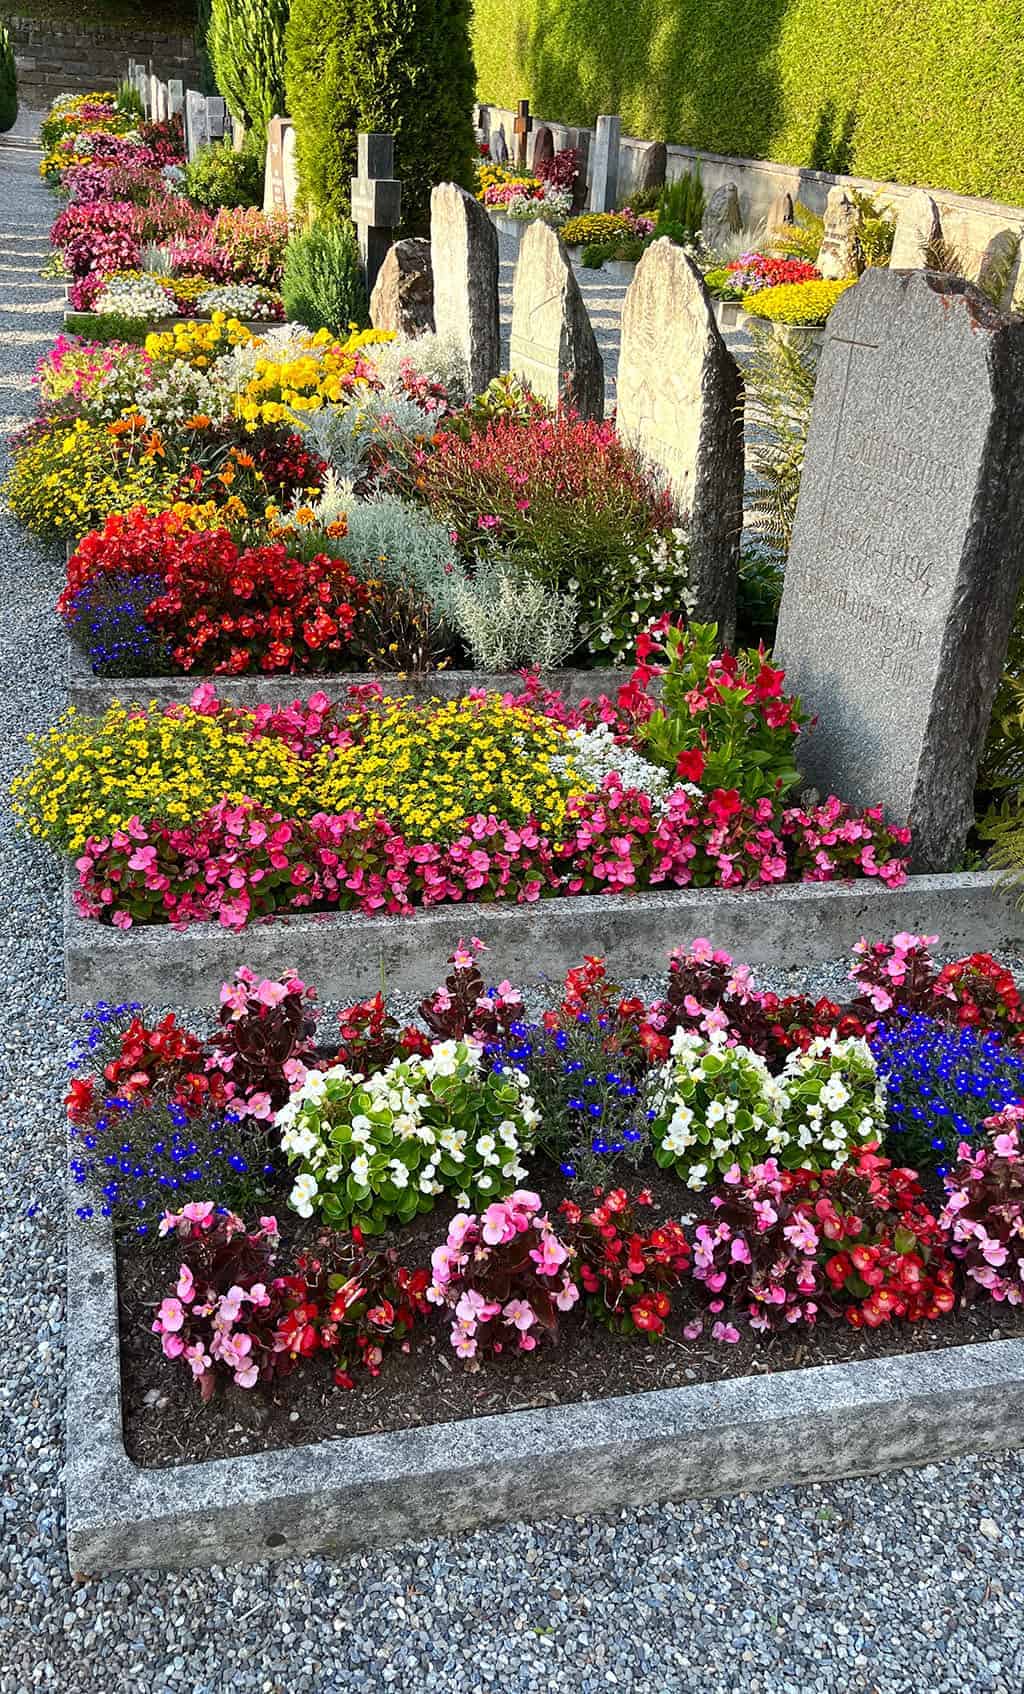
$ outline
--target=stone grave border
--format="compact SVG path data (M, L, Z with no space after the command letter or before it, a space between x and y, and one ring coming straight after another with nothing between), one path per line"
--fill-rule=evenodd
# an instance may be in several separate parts
M371 995L385 982L390 992L420 996L435 986L441 965L461 935L478 934L490 950L492 974L526 982L559 981L585 951L602 954L615 977L639 977L663 968L669 950L704 935L745 963L797 968L843 955L862 935L872 939L903 931L940 933L944 952L1019 950L1024 939L1024 914L1007 899L995 872L911 876L901 889L891 891L874 878L822 884L790 883L767 890L681 889L628 894L557 896L522 905L498 902L439 905L400 916L329 912L280 916L236 932L209 922L179 930L163 925L120 930L80 916L73 905L74 867L65 868L64 947L68 999L75 1004L116 996L155 1005L212 1006L240 962L272 976L284 960L327 999Z
M212 315L198 312L184 312L145 322L145 330L147 334L165 333L184 323L193 322L201 324L212 323ZM288 320L239 320L243 328L257 335L286 328ZM97 316L102 314L64 310L63 329L67 334L76 334L75 320L83 316Z
M104 677L94 675L82 650L69 640L66 677L69 704L84 712L101 712L115 700L139 703L187 703L199 684L212 684L221 700L233 706L267 704L280 708L320 690L333 699L343 698L349 688L379 682L386 695L409 695L417 699L458 699L475 689L504 693L520 693L524 686L522 673L491 673L473 670L436 671L417 676L394 673L305 673L265 676L258 672L239 676L220 676L210 673L129 677ZM570 669L541 672L541 685L554 688L572 705L604 693L611 696L630 679L631 668L596 668L592 670Z
M470 1419L159 1469L141 1469L126 1456L123 1435L116 1265L110 1228L76 1220L69 1204L68 1260L66 1517L71 1573L94 1575L133 1568L217 1565L326 1553L344 1554L512 1521L590 1513L880 1472L1024 1445L1024 1341L995 1341Z

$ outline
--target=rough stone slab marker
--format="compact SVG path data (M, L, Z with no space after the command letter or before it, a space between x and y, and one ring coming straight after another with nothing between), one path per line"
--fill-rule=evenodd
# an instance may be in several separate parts
M734 637L744 462L742 415L743 382L736 364L722 338L700 273L679 247L664 237L651 246L640 261L623 306L617 388L617 416L620 433L666 472L676 501L690 528L691 586L696 596L696 617L717 622L723 643Z
M601 420L604 407L604 370L589 316L561 239L553 229L539 220L528 227L521 240L514 278L509 370L523 378L537 396L556 406L563 398L585 417Z
M467 365L472 393L480 393L500 370L500 331L498 286L499 260L497 231L483 207L459 186L449 183L434 188L431 195L431 257L434 281L434 312L437 335L454 339L461 349Z
M206 97L197 91L188 89L185 96L185 132L187 157L189 161L193 160L201 147L209 143L211 138Z
M421 238L403 238L391 246L379 271L370 301L371 321L375 329L391 331L402 337L414 336L434 330L433 279L429 241Z
M357 134L357 176L351 179L351 215L356 226L367 297L371 294L401 215L401 184L394 176L394 137L390 134L372 132Z
M1024 322L1001 315L970 283L933 272L871 269L840 300L830 318L822 351L793 539L786 575L775 651L790 684L820 721L799 743L799 763L814 786L860 805L882 803L892 818L913 828L915 867L940 870L957 864L973 814L973 788L1024 566Z
M614 209L618 190L619 156L621 133L621 119L617 116L601 115L597 118L595 134L590 154L590 211L599 213Z
M268 123L264 197L264 212L269 213L273 211L292 213L297 195L297 180L294 155L295 140L294 127L289 117L275 116Z

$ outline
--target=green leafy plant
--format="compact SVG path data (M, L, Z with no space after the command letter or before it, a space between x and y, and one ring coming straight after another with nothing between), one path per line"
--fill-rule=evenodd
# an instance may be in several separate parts
M645 695L637 722L637 741L645 756L681 777L701 783L701 788L735 793L736 804L785 794L800 781L793 755L794 741L805 718L798 699L783 695L784 671L772 669L764 650L742 650L717 656L717 625L692 623L686 629L663 620L663 649L656 646L652 632L638 640L637 657L664 660L659 701L648 712L649 700Z
M288 320L300 322L312 330L326 328L336 335L346 331L350 324L364 325L367 321L367 305L354 226L347 221L337 222L323 218L292 239L286 247L282 291Z
M477 562L472 575L460 572L451 593L453 620L470 653L475 667L498 674L531 665L551 670L562 664L577 642L577 594L572 590L562 593L541 582L509 557L483 555Z
M17 75L13 47L7 26L0 23L0 133L10 131L18 117Z
M262 202L263 172L262 160L251 150L236 152L227 140L202 147L194 158L185 168L185 192L194 203L210 211L216 211L222 207L256 206Z
M126 79L119 84L116 97L116 105L120 112L135 119L141 123L145 117L144 107L138 91L133 83Z
M403 222L408 229L426 227L431 187L451 180L473 191L476 152L472 119L476 77L470 40L471 0L353 0L341 7L336 0L293 0L286 35L285 79L289 111L296 125L296 152L302 197L315 214L344 216L350 208L350 180L356 173L356 136L361 130L395 135L396 175L402 180Z
M858 213L857 233L858 265L859 270L888 266L895 238L895 219L887 208L880 207L872 197L858 190L851 190L851 197Z
M693 240L700 230L706 206L706 199L698 166L664 187L660 197L654 233L654 238L668 237L680 245Z
M816 263L824 237L824 219L798 201L794 207L794 222L775 234L771 243L772 251L784 257L803 259L810 263Z
M824 325L832 309L844 291L853 285L855 279L847 278L834 281L826 280L784 284L761 290L745 298L745 308L749 314L777 323L801 327L819 327Z
M796 512L817 371L817 351L779 339L768 328L752 324L753 352L743 367L750 429L748 466L754 481L749 497L755 529L779 554L788 554Z
M91 341L102 342L128 342L143 346L152 326L143 320L114 313L79 313L68 315L65 321L65 333Z
M216 81L234 118L244 125L253 148L262 152L266 142L267 127L272 116L285 112L284 61L284 38L290 0L213 0L207 36L207 47Z

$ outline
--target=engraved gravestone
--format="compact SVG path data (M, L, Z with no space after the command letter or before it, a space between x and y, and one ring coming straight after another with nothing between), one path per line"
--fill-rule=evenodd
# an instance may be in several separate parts
M184 110L184 87L182 79L168 79L168 109L170 117L182 115Z
M521 241L514 277L509 369L527 383L534 394L555 406L562 400L570 404L584 417L601 420L604 408L604 370L591 323L563 243L553 229L538 220L527 228Z
M472 392L479 394L500 371L500 331L498 286L499 258L497 230L482 206L475 199L455 184L447 183L434 188L431 195L431 256L434 284L434 312L437 335L452 339L462 351Z
M613 210L617 201L621 131L621 119L614 115L598 115L590 156L589 171L590 211L597 213Z
M371 294L401 216L401 184L394 176L394 136L380 132L360 132L357 136L357 175L351 179L351 217L356 227L362 268L367 297Z
M210 133L206 97L197 91L188 89L185 98L185 130L187 158L190 162L195 158L200 148L210 142Z
M268 124L264 196L264 212L292 213L296 196L296 184L294 178L294 128L289 118L275 115ZM289 156L293 162L289 174Z
M665 472L689 533L691 587L695 595L695 614L700 620L717 622L723 643L734 637L744 462L742 411L743 383L736 363L722 339L701 274L681 249L664 237L650 247L640 261L623 306L617 388L617 420L620 433Z
M916 189L910 192L899 205L895 222L894 240L890 260L890 268L894 270L919 268L925 264L927 250L942 237L939 209L934 200L924 190Z
M810 783L859 805L881 803L894 821L912 826L914 866L923 870L945 870L957 864L973 815L973 788L1024 565L1024 323L1002 315L971 285L948 274L872 268L841 298L830 317L820 362L794 533L786 574L775 650L791 686L819 721L800 738L799 763Z

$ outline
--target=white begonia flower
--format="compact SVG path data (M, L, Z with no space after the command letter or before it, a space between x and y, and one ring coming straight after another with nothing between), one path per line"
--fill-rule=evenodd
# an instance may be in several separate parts
M470 1198L468 1193L462 1192L455 1196L455 1202L457 1207L463 1210L469 1209L470 1203Z
M364 1131L369 1132L372 1128L371 1120L364 1113L359 1113L352 1117L352 1125L353 1137Z
M369 1185L369 1162L365 1155L359 1154L352 1161L351 1169L352 1175L357 1183L363 1186Z
M477 1139L477 1149L481 1154L486 1155L494 1152L496 1144L492 1136L487 1133Z
M477 1178L477 1185L481 1190L486 1191L490 1189L492 1185L492 1178L488 1175L484 1174Z
M289 1204L303 1218L310 1218L313 1213L313 1201L318 1191L318 1185L315 1177L310 1174L306 1173L298 1176L289 1196Z
M310 1158L320 1147L319 1139L307 1123L301 1122L298 1126L286 1130L281 1137L281 1148L287 1154L302 1158Z
M719 1100L713 1100L709 1105L706 1112L706 1121L709 1126L713 1126L727 1117L726 1106Z
M696 1192L706 1186L707 1168L706 1164L697 1164L692 1167L688 1175L686 1186Z
M850 1094L839 1075L833 1075L828 1080L820 1095L821 1102L829 1111L838 1111L850 1100Z
M286 1131L294 1125L299 1115L300 1107L298 1099L293 1097L277 1113L275 1119L275 1126L282 1131Z
M409 1176L408 1168L400 1159L393 1159L390 1163L389 1168L393 1185L400 1189L404 1189L408 1186Z
M372 1127L368 1119L354 1119L351 1131L351 1141L359 1146L370 1142L372 1134Z

